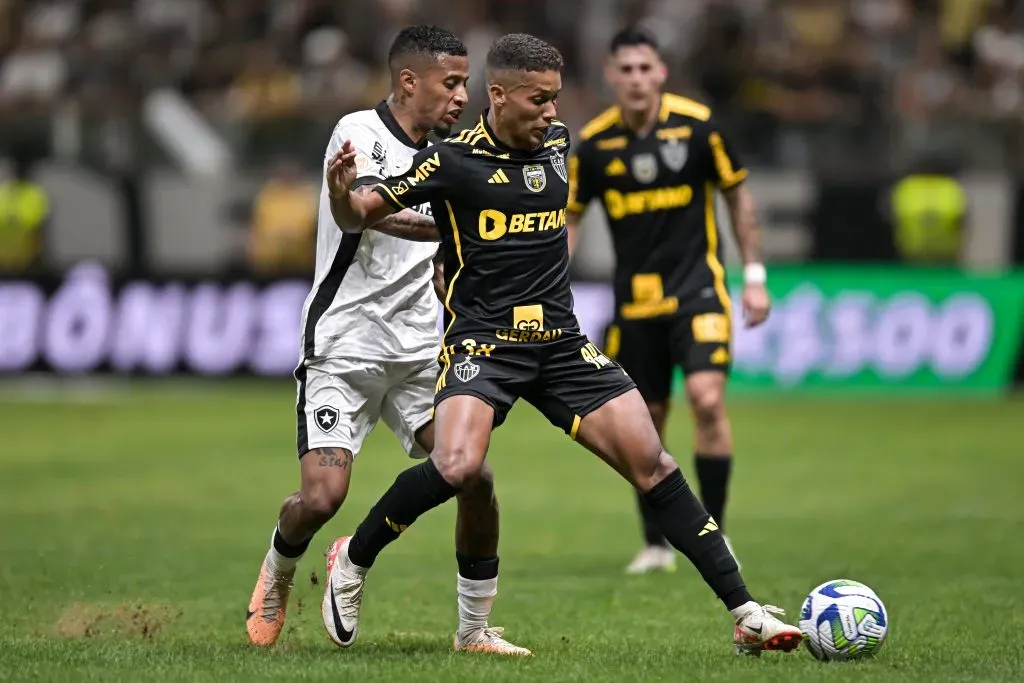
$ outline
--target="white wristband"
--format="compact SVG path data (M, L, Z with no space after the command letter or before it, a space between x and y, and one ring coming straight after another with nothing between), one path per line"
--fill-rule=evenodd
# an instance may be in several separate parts
M762 285L766 284L767 276L767 271L765 267L762 263L750 263L745 265L744 270L744 280L746 284Z

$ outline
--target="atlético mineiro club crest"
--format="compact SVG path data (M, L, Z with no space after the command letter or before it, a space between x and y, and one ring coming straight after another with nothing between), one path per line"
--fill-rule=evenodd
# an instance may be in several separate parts
M331 432L337 425L339 414L338 410L332 406L326 405L315 410L313 414L317 426L322 432L327 433Z
M543 166L539 165L528 165L523 167L523 177L527 188L534 192L541 192L546 186L546 174Z
M673 139L662 144L660 148L661 157L667 167L673 171L679 172L685 164L688 156L688 144L677 139Z
M462 382L467 382L479 375L480 367L472 362L470 358L468 358L453 366L457 378Z
M550 160L552 167L556 173L563 182L567 182L567 174L565 160L565 156L555 150L550 156Z

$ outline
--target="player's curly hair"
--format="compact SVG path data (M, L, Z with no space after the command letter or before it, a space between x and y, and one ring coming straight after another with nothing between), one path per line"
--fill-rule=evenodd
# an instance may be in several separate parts
M412 56L424 56L435 59L441 55L460 56L467 56L468 52L462 41L453 33L443 28L432 25L417 25L402 29L393 41L389 51L388 62L390 67L394 69L400 61Z
M564 63L562 56L553 45L535 36L521 33L512 33L499 38L490 48L486 60L486 67L489 74L499 71L560 71Z

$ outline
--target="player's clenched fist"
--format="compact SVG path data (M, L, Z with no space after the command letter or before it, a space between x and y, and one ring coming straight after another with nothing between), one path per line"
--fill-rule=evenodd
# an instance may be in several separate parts
M327 161L326 180L329 196L336 197L346 194L356 179L356 157L357 153L350 140L346 140L339 151Z
M770 310L771 305L770 296L766 288L763 284L753 283L749 283L744 287L742 301L747 327L753 327L761 324L767 320Z

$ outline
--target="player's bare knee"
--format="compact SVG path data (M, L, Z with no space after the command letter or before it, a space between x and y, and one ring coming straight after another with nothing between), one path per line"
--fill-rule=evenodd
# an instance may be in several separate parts
M632 459L630 478L635 486L643 491L649 490L675 468L675 462L658 441L650 444L642 449L642 456Z
M453 446L447 447L435 448L430 457L438 471L447 482L453 486L461 488L468 482L478 477L483 466L483 459L464 446Z
M710 428L725 419L724 390L720 387L715 385L701 387L694 391L689 392L689 400L697 425L701 427Z
M657 485L673 472L679 468L677 463L671 455L659 447L659 452L651 459L650 466L650 470L642 480L637 483L638 488L645 491Z
M332 518L340 508L347 495L347 486L342 487L323 484L315 484L307 490L300 493L302 504L308 516L324 522Z

